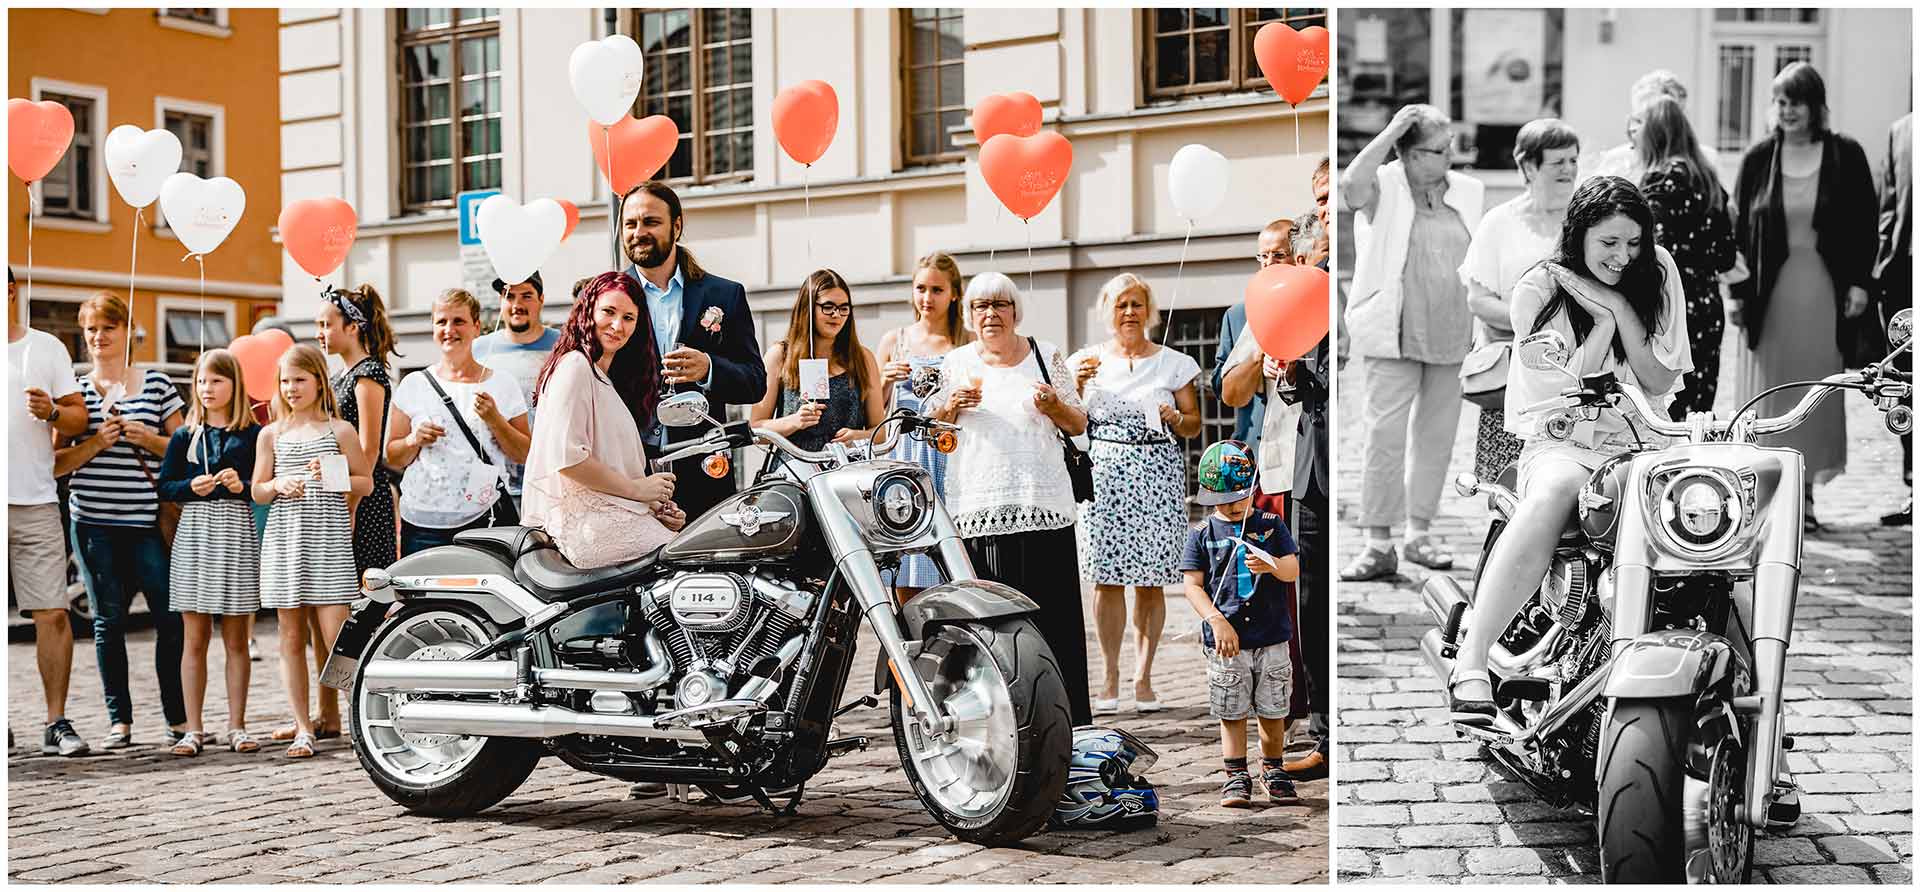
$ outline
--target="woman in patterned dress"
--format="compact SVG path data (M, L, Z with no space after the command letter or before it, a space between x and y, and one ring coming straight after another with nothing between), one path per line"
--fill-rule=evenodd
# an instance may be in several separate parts
M1103 688L1091 705L1095 715L1119 712L1119 654L1127 623L1125 587L1133 587L1136 670L1133 682L1136 710L1145 713L1163 709L1152 687L1152 665L1165 624L1165 587L1181 582L1179 564L1187 530L1183 453L1176 439L1197 436L1202 422L1194 381L1201 371L1197 362L1183 352L1153 343L1148 333L1159 317L1150 286L1132 273L1121 273L1102 286L1097 304L1114 338L1079 351L1067 361L1088 411L1096 500L1080 508L1079 541L1082 577L1095 583L1095 624L1104 662Z
M286 754L290 759L313 756L316 728L308 710L308 671L304 633L311 617L316 618L321 631L317 654L329 653L359 591L359 576L352 557L352 523L347 501L352 496L364 497L373 487L370 462L353 425L339 418L323 354L311 345L298 345L285 352L277 364L278 383L273 403L273 422L259 435L251 489L253 501L271 506L261 553L260 588L262 606L276 610L283 679L293 714L295 732ZM323 477L324 458L344 455L347 467L346 490L329 489Z
M873 424L883 418L888 391L881 385L875 356L858 340L849 286L838 273L824 268L810 274L797 293L786 336L765 352L764 361L769 373L767 392L750 412L752 422L782 434L802 449L818 451L830 442L851 443L867 441ZM799 362L815 358L828 360L828 397L825 401L801 398Z
M1691 412L1711 412L1718 389L1721 344L1725 320L1718 275L1734 268L1736 249L1725 193L1712 166L1703 154L1681 105L1669 96L1658 96L1644 108L1642 125L1635 131L1635 143L1645 172L1638 184L1656 214L1656 241L1670 253L1680 272L1686 299L1686 314L1694 366L1669 407L1672 419L1681 421Z
M245 718L251 666L250 639L254 615L260 608L260 546L247 485L255 466L256 439L260 431L247 404L241 366L229 350L215 349L203 353L196 367L187 423L173 434L160 472L160 498L182 504L180 521L173 545L170 582L173 607L183 615L184 645L181 668L187 712L187 732L173 748L174 755L196 756L213 737L202 728L208 673L207 650L217 620L225 650L225 676L229 713L228 746L237 754L258 751L259 745L246 730Z
M883 385L892 387L893 408L925 412L925 400L940 387L940 367L947 352L972 340L964 326L960 296L963 290L962 273L953 258L942 251L923 256L916 264L911 302L916 322L884 335L877 353ZM932 475L936 496L944 500L947 457L922 438L903 437L894 449L893 458L918 464ZM903 602L925 588L944 582L937 564L927 555L913 555L904 559L895 580L895 595Z

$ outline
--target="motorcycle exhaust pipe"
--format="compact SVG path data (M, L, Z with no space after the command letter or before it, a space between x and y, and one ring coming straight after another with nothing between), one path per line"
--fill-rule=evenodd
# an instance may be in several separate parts
M547 738L579 734L671 740L690 743L706 743L705 734L699 730L684 728L666 729L657 727L652 717L609 714L582 713L561 707L417 700L401 704L394 717L396 728L407 733L456 734L465 736Z
M374 693L434 692L439 693L494 693L514 690L516 686L515 663L498 660L409 660L375 659L368 661L363 674L368 691ZM647 692L659 687L671 675L671 664L656 634L650 629L642 639L641 650L649 665L647 669L632 672L539 668L533 670L536 683L544 687L606 691Z
M1457 644L1460 625L1469 603L1466 593L1456 579L1444 574L1433 574L1428 577L1421 589L1422 600L1436 627L1440 629L1444 643Z
M1430 629L1421 637L1420 650L1430 669L1439 680L1444 687L1451 678L1454 663L1453 659L1442 655L1445 646L1440 629Z

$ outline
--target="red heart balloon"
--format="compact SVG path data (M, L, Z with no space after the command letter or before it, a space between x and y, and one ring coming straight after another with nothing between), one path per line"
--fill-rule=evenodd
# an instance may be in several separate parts
M1297 105L1306 100L1327 74L1330 52L1330 34L1325 28L1313 26L1297 31L1281 22L1269 22L1256 32L1254 43L1255 55L1261 71L1275 91L1290 104Z
M64 104L52 101L34 102L19 98L10 98L8 102L8 164L13 173L24 181L31 183L43 178L66 152L72 141L75 126L71 113Z
M560 205L566 217L566 223L562 237L562 242L566 239L578 224L580 217L579 209L573 202L563 199L555 199L556 203Z
M277 387L276 364L281 355L293 346L293 339L281 330L271 329L259 334L241 335L227 347L239 364L246 394L253 401L265 402L271 399Z
M1042 211L1063 186L1072 165L1073 151L1068 139L1053 130L1026 137L1004 134L996 135L981 147L979 159L980 168L991 190L1014 215L1023 219L1030 219Z
M1310 350L1329 332L1330 277L1315 266L1276 264L1265 268L1251 278L1245 289L1247 326L1265 354L1283 362L1299 358Z
M294 201L283 209L278 220L280 235L288 253L298 265L315 277L322 277L338 268L348 255L357 235L356 211L345 201L335 197Z
M1007 134L1024 137L1038 133L1042 122L1043 112L1040 102L1029 93L1022 91L988 95L973 109L971 119L977 144L984 146L994 135Z
M667 164L678 145L680 133L671 118L663 115L655 115L640 119L625 117L609 129L588 120L589 137L597 166L616 194L624 194L633 187L649 180ZM616 167L609 173L607 153L610 139Z
M773 129L780 144L790 157L804 165L810 165L821 157L831 144L837 129L838 109L837 95L830 84L819 80L809 80L784 88L776 97L771 109Z

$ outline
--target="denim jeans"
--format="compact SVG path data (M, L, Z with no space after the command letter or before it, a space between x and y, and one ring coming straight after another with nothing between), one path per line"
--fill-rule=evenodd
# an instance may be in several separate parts
M167 724L176 726L186 721L180 674L183 640L181 616L170 608L168 553L158 528L97 525L75 521L73 528L76 549L81 553L89 582L89 600L93 614L93 635L110 723L130 725L134 722L125 634L129 610L134 594L144 592L157 634L154 668Z
M484 515L465 526L453 528L436 528L419 526L403 520L402 525L401 548L400 554L404 557L429 548L452 544L456 533L468 530L487 528L488 517Z

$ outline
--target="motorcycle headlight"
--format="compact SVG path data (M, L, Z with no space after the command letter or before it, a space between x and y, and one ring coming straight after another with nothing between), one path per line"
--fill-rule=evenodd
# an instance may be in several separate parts
M904 474L890 474L877 481L872 490L871 499L873 514L883 532L895 538L906 539L916 536L931 519L929 499L915 478Z
M1695 471L1676 475L1668 482L1660 498L1660 519L1676 543L1691 550L1705 552L1719 547L1735 532L1740 520L1742 502L1727 482L1710 473Z

